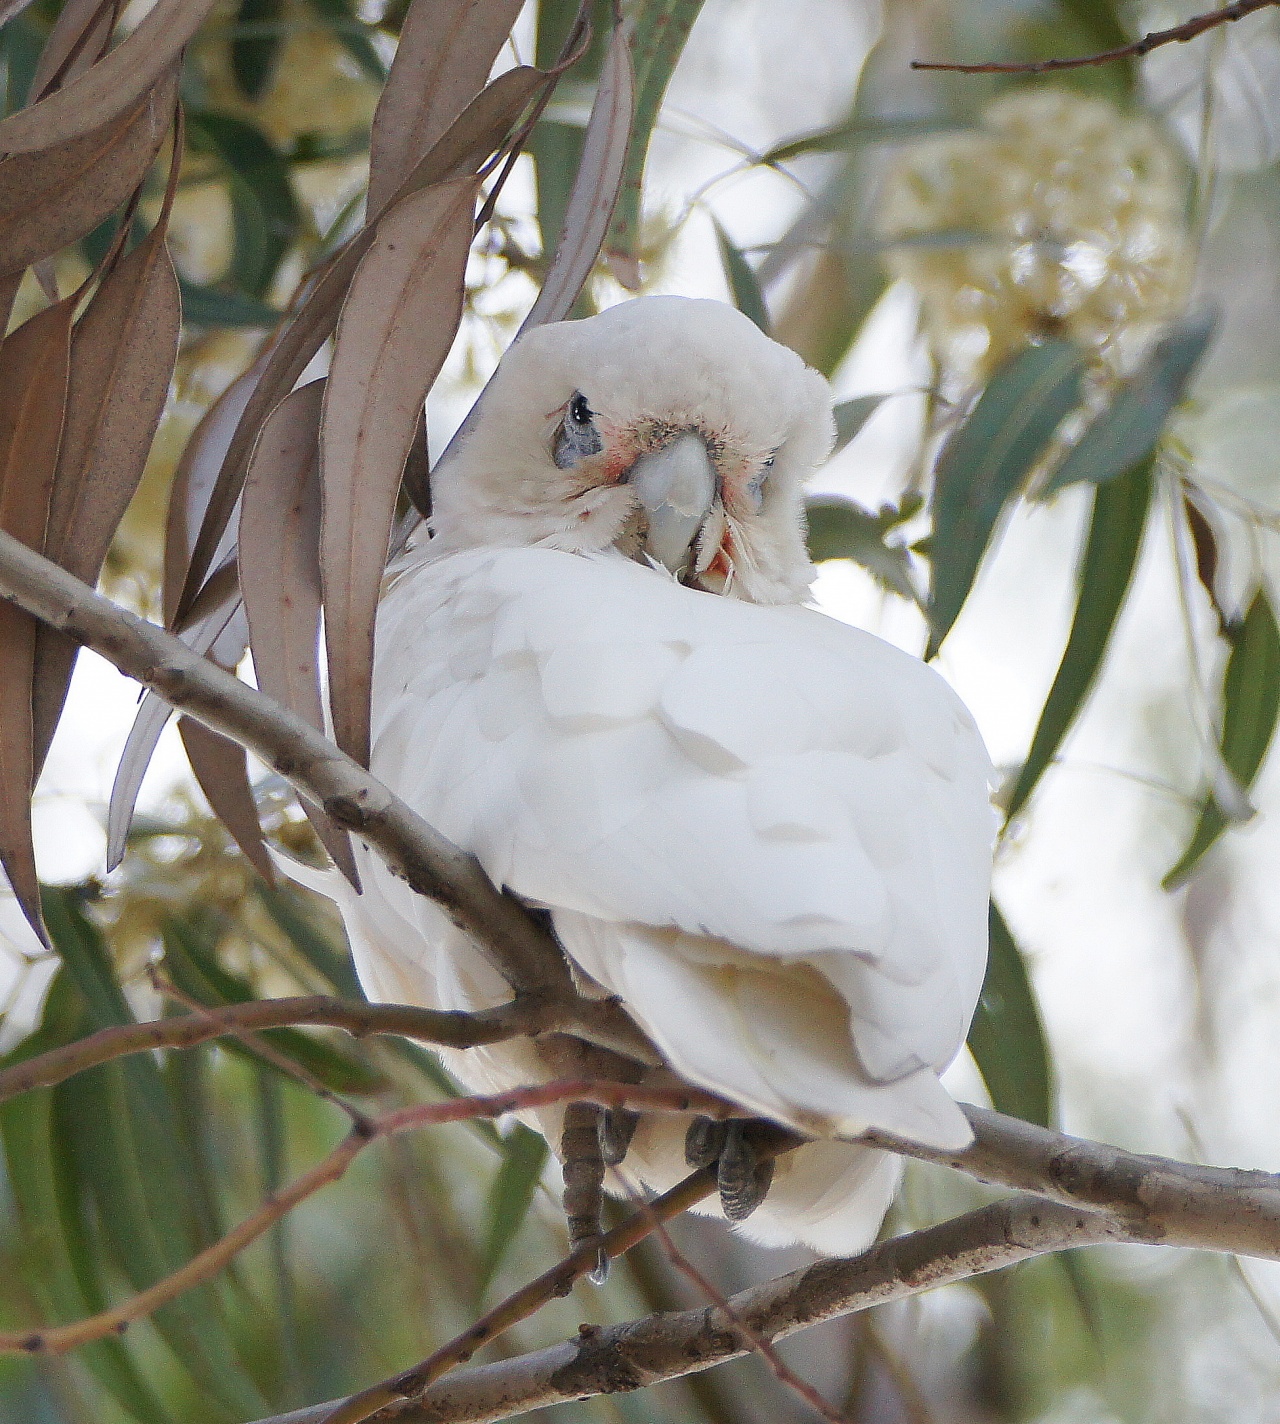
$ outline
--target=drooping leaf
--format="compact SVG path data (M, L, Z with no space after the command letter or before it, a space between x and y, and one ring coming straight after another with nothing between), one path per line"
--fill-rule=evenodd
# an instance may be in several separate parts
M655 0L642 8L637 17L631 48L634 69L635 97L631 138L622 185L604 243L604 250L610 256L615 274L628 286L639 285L638 258L643 177L649 144L669 82L704 0Z
M284 12L283 0L240 0L236 15L235 30L231 43L231 62L232 74L241 93L252 102L260 99L273 79L279 58L283 37L278 28Z
M869 572L884 589L917 604L921 601L914 577L910 552L904 545L887 543L886 534L919 511L919 502L905 503L901 510L886 506L874 514L852 501L825 495L806 502L809 557L816 563L837 559L851 559Z
M996 1110L1048 1128L1055 1127L1056 1112L1054 1083L1050 1055L1033 988L1030 983L1023 957L994 900L989 911L989 957L986 975L967 1041L985 1082Z
M145 240L107 273L72 334L66 418L51 499L45 544L46 555L89 585L95 586L114 535L141 479L163 409L176 356L181 319L177 285L160 222ZM37 633L33 711L36 769L42 765L64 702L78 646L45 626Z
M362 259L374 240L385 208L319 269L303 301L290 316L266 353L225 448L219 471L199 522L175 609L178 614L186 614L203 584L229 524L243 484L244 471L263 420L290 391L336 325L347 289ZM515 119L547 77L539 71L523 67L505 72L482 92L449 127L396 192L401 200L441 181L476 169L505 139Z
M236 329L260 329L273 327L280 319L280 311L262 302L232 290L224 290L214 286L194 284L180 278L180 288L183 314L186 324L197 327L226 327Z
M496 4L483 4L476 0L421 0L411 5L401 28L397 50L371 126L368 210L376 213L387 204L418 161L481 90L521 8L520 0L501 0Z
M770 322L764 296L755 272L740 249L734 244L718 220L713 220L722 266L736 307L753 321L766 335L770 335Z
M452 344L462 312L465 267L472 239L477 182L467 177L434 186L401 201L379 224L378 234L355 275L342 310L323 406L321 454L323 509L321 560L329 682L335 741L361 764L368 765L374 620L400 482L420 408Z
M1078 403L1083 364L1079 349L1066 341L1051 341L1014 355L994 373L973 411L947 442L937 465L934 496L933 583L929 612L931 628L926 658L935 656L966 600L1003 508L1019 490L1061 422Z
M261 130L246 120L210 111L190 110L187 119L188 142L196 152L216 154L236 180L231 185L234 239L232 269L237 287L258 300L265 295L280 264L298 236L301 216L292 188L287 164Z
M524 1223L543 1173L548 1155L546 1140L537 1133L517 1123L503 1140L503 1158L490 1188L487 1205L487 1233L482 1261L479 1291L487 1289Z
M76 302L73 296L38 313L0 342L0 528L36 551L43 552L46 525L65 417L72 318ZM0 862L30 924L44 938L30 820L30 800L35 779L31 704L37 625L29 616L7 603L0 605Z
M1187 385L1213 337L1217 321L1216 312L1200 312L1172 325L1155 345L1138 372L1123 383L1109 406L1097 416L1052 475L1045 489L1050 494L1075 482L1086 481L1101 484L1118 476L1149 456L1169 415L1182 398Z
M67 1136L73 1147L77 1172L92 1191L103 1233L117 1262L135 1289L142 1289L183 1265L193 1252L194 1238L185 1184L197 1169L184 1155L173 1104L155 1062L145 1054L110 1063L67 1080L56 1089L73 1125ZM237 1361L214 1285L200 1285L154 1313L151 1319L180 1364L199 1382L199 1387L230 1411L261 1412L266 1404ZM93 1029L135 1021L113 974L100 934L79 908L71 892L46 890L45 915L68 971L84 998Z
M248 775L246 752L237 743L189 717L178 717L178 727L192 771L212 809L256 871L271 885L275 880L274 867L265 846Z
M1280 709L1280 634L1266 592L1258 591L1242 624L1227 633L1232 646L1224 679L1221 751L1227 767L1241 787L1251 788L1270 745ZM1190 878L1204 855L1222 835L1230 822L1211 795L1206 798L1187 848L1162 881L1164 889L1175 889Z
M246 476L239 529L240 580L248 618L256 677L260 689L318 729L324 728L318 653L321 615L319 433L325 382L318 380L291 393L265 422ZM304 810L336 865L356 888L360 885L348 836L319 808L304 800Z
M1113 629L1132 582L1152 495L1152 466L1148 459L1120 478L1097 487L1089 532L1079 569L1077 603L1068 642L1043 709L1026 758L1009 797L1005 818L1010 821L1026 804L1086 702L1105 655Z
M836 424L836 439L832 455L843 449L858 435L865 424L888 397L888 393L859 396L836 404L833 411Z
M62 142L33 145L31 151L0 148L0 161L0 268L9 273L50 255L93 230L136 189L159 150L172 117L177 74L170 70L161 72L154 87L135 99L121 114L109 116L100 126L73 135ZM0 123L0 130L58 101L109 61L104 61L39 104Z

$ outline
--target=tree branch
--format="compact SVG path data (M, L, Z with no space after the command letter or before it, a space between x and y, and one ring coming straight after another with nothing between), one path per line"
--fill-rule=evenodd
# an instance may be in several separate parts
M1103 1216L1018 1195L927 1229L890 1239L853 1258L824 1261L729 1297L726 1306L657 1314L612 1327L585 1328L574 1340L507 1360L457 1372L437 1381L415 1399L392 1404L367 1417L372 1424L478 1424L512 1417L539 1408L597 1395L634 1391L740 1357L753 1349L753 1337L772 1342L823 1321L910 1296L1054 1251L1128 1238ZM344 1401L334 1401L262 1420L258 1424L337 1424Z
M1181 24L1161 31L1151 32L1127 45L1089 55L1024 62L988 62L973 64L941 62L911 61L911 69L919 70L956 72L967 74L997 73L1040 74L1098 65L1128 58L1141 58L1155 49L1173 43L1184 43L1215 27L1241 19L1254 12L1279 4L1280 0L1237 0L1220 9L1196 16Z
M658 1065L661 1057L614 1000L588 1000L576 995L566 961L552 937L518 902L496 890L475 858L449 842L384 786L305 721L193 651L173 635L118 606L0 530L0 597L98 653L178 709L245 746L321 806L335 822L366 840L413 889L438 903L458 926L468 933L518 993L549 997L571 1006L571 1032L643 1062Z

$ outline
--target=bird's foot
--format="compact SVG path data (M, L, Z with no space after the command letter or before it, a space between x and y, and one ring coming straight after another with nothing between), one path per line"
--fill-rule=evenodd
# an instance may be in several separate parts
M687 1163L693 1167L715 1166L722 1209L727 1220L737 1222L746 1219L765 1200L773 1177L773 1157L761 1155L746 1133L752 1120L740 1119L721 1121L699 1116L692 1121L686 1135L685 1152Z
M564 1183L563 1203L566 1214L571 1249L575 1251L601 1239L602 1235L603 1180L605 1161L602 1151L603 1112L595 1104L571 1103L565 1111L561 1142ZM603 1284L608 1275L609 1257L600 1249L594 1267L587 1277L595 1284Z

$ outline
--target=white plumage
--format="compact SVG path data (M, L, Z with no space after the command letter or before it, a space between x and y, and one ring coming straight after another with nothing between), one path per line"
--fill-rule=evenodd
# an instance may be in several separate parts
M970 1140L966 1120L937 1080L962 1044L984 974L992 825L986 752L965 708L932 669L880 640L798 605L813 574L803 550L800 483L830 447L830 398L824 381L728 307L679 299L641 299L586 321L532 331L503 359L474 435L437 479L434 536L397 568L378 618L371 770L445 835L476 854L493 880L550 912L556 933L591 991L616 994L680 1075L762 1115L828 1138L874 1127L950 1149ZM362 852L363 896L340 895L361 978L371 998L469 1010L503 1003L510 991L476 948L436 909ZM873 1236L896 1184L896 1159L853 1144L819 1141L780 1158L770 1194L745 1227L756 1239L850 1252ZM446 1055L463 1083L485 1091L548 1078L535 1043L524 1041ZM658 1190L684 1176L684 1122L654 1116L641 1122L622 1170ZM645 557L660 546L671 565L673 541L686 549L681 583ZM707 493L697 509L696 458L706 449ZM554 1146L558 1113L541 1117Z

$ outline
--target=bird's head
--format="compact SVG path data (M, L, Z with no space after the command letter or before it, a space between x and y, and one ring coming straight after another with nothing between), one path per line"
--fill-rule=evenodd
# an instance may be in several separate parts
M539 327L522 336L505 355L486 393L474 429L433 478L432 531L442 550L488 545L540 545L578 552L619 551L661 565L690 585L768 604L802 599L813 574L804 543L803 483L830 451L833 437L831 394L825 379L734 309L716 301L653 296L626 302L591 318Z

